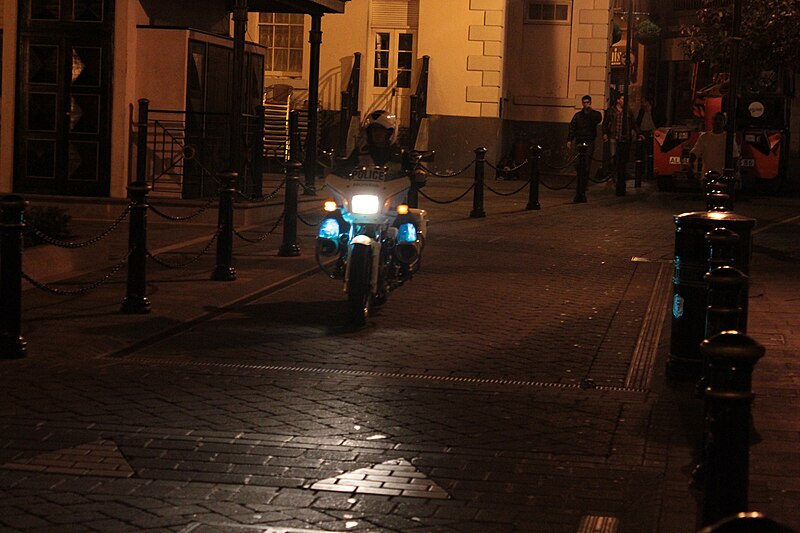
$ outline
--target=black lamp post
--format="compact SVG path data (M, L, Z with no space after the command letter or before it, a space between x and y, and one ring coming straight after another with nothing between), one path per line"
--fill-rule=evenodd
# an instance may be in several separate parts
M230 139L229 170L242 176L242 114L245 72L244 68L245 44L245 37L248 9L247 0L235 0L233 11L233 23L234 29L233 42L231 92Z
M630 143L630 131L632 126L629 122L629 99L628 95L630 83L631 54L633 31L633 19L634 7L633 0L628 0L627 23L625 55L625 68L623 92L624 98L622 112L623 130L621 138L618 139L617 154L617 171L616 196L626 196L626 168L629 155Z
M742 4L741 0L733 0L733 15L731 37L731 58L727 109L725 163L722 179L727 185L727 192L730 198L734 199L735 179L735 172L734 149L736 126L736 114L738 90L740 74L740 63L739 59L741 40L741 16Z

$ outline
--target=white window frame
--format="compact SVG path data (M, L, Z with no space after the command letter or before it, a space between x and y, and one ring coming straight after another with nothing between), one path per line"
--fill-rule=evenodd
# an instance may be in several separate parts
M544 24L567 25L571 25L572 21L573 4L573 0L526 0L524 6L524 22L527 24ZM532 18L530 17L531 5L535 5L534 4L542 6L546 5L561 6L566 6L567 15L566 19L550 19Z
M266 47L266 55L269 56L265 62L265 75L270 77L297 78L302 78L305 74L306 48L308 29L308 17L301 14L303 19L302 30L303 38L299 47L291 47L291 43L289 43L289 50L297 50L301 53L300 70L275 70L274 50L273 43L261 43L261 28L264 26L282 26L291 25L297 27L301 26L299 24L285 23L265 23L261 22L261 17L257 15L257 36L255 40ZM266 64L270 64L271 68L266 68ZM297 14L288 14L292 16Z

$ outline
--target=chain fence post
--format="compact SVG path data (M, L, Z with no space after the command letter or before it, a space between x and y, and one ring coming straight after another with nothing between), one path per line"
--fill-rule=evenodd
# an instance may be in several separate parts
M303 166L299 161L290 161L287 165L287 171L284 202L283 241L278 251L278 255L282 257L292 257L300 255L300 249L297 240L298 196L298 191L300 184L300 177Z
M289 161L300 161L301 139L299 128L299 111L293 109L289 114L288 130L289 144Z
M136 183L146 184L147 180L146 172L147 162L147 149L149 121L149 99L143 99L138 100L137 146L136 177Z
M419 187L416 179L417 163L420 160L408 152L404 150L403 155L403 165L410 181L410 185L407 194L406 204L411 208L418 208Z
M526 210L537 210L541 209L539 198L540 172L540 164L542 149L541 145L533 144L528 147L528 160L530 176L529 193L529 197Z
M644 170L644 137L640 135L637 139L636 148L635 171L635 177L634 184L635 188L641 188Z
M258 105L255 109L256 116L255 120L256 124L255 129L256 129L255 138L253 142L252 165L251 171L253 175L251 179L253 187L252 196L259 198L263 195L263 175L265 116L264 106Z
M578 144L578 156L577 177L576 190L573 202L576 203L587 203L586 192L588 184L588 160L589 156L588 151L588 144L582 142Z
M121 305L121 312L127 314L145 314L150 312L150 302L146 295L147 223L147 212L149 207L147 201L147 195L151 188L147 183L138 181L128 185L128 192L131 202L129 228L126 294Z
M616 196L626 196L627 165L629 156L630 138L629 140L629 135L623 135L621 139L618 139L616 157L616 187L615 192Z
M215 281L234 281L236 277L235 269L232 265L233 241L233 202L238 180L238 172L230 172L220 173L219 209L218 214L218 232L216 252L216 264L211 279Z
M706 422L709 434L707 452L707 472L705 476L702 521L703 525L709 525L727 516L748 510L749 461L752 391L752 372L757 362L765 353L764 347L745 334L733 331L726 331L704 341L701 345L701 350L711 363L711 381L705 393L708 416Z
M0 267L0 331L0 358L7 359L23 358L26 354L26 342L21 334L22 260L22 252L23 232L25 227L24 212L28 203L19 195L8 195L0 199Z
M469 216L472 218L482 218L486 216L484 209L484 183L485 161L487 150L485 147L479 147L474 150L476 160L473 196L473 208Z

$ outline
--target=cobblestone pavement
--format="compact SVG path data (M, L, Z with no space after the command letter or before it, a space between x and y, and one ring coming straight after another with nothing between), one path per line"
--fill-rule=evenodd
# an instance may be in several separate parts
M24 325L30 353L24 360L0 361L0 523L5 531L129 531L592 532L694 532L700 497L687 487L701 432L702 404L692 394L693 384L666 380L663 372L668 350L674 226L672 214L703 208L699 196L629 188L628 197L615 198L612 185L591 187L588 204L571 204L572 191L542 191L542 211L525 211L525 192L506 198L487 193L485 219L469 219L470 199L444 205L421 200L433 220L421 272L397 291L361 331L347 328L341 285L313 269L313 229L301 224L301 258L277 258L278 232L259 244L235 244L237 282L208 282L214 253L179 271L152 266L147 279L154 312L146 316L117 314L125 284L114 280L83 296L58 298L33 289L25 292ZM760 441L751 448L751 507L800 529L800 423L798 419L800 299L796 274L800 259L798 199L752 198L738 201L737 212L758 218L751 275L749 333L768 348L756 370L754 418ZM213 228L197 224L154 234L164 258L178 263L194 255ZM433 180L426 190L434 199L454 198L470 184L466 179ZM98 277L97 272L88 272L57 286L78 287ZM492 187L510 193L523 183L492 181ZM87 235L103 224L77 220ZM170 250L168 235L192 245ZM305 219L313 219L312 204L304 204ZM249 229L254 235L269 229L270 223Z

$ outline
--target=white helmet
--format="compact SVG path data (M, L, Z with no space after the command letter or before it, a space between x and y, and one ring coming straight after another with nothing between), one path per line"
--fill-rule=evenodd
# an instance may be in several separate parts
M369 114L364 124L364 130L365 130L372 126L379 126L392 132L391 139L391 145L396 143L398 135L398 130L396 116L384 110L377 110Z

